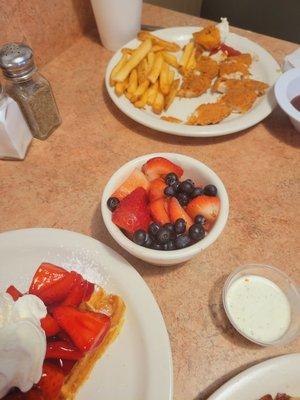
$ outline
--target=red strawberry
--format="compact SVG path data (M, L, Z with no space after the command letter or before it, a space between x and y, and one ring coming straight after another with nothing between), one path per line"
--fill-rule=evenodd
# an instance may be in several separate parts
M95 289L95 285L92 283L88 281L84 281L86 282L86 288L84 296L83 301L88 301L93 293Z
M42 392L44 400L56 400L59 395L65 379L64 375L60 368L50 363L44 362L42 376L40 380L37 385L37 386Z
M23 296L23 294L14 286L12 285L7 288L6 292L11 295L14 301L19 300L17 299Z
M62 301L67 295L71 289L76 279L76 272L69 272L63 269L52 264L46 263L42 263L34 275L33 280L29 289L29 293L36 295L43 300L45 304L49 304Z
M47 337L53 336L57 334L60 330L60 328L55 319L49 314L48 314L39 322L41 322L41 326L43 330L44 330Z
M154 221L162 225L170 222L170 219L167 210L167 204L168 200L164 198L161 198L156 200L150 204L150 212L152 217Z
M175 223L177 219L181 218L185 220L186 224L186 230L190 229L189 228L193 223L192 219L190 217L185 211L180 204L178 200L174 197L172 197L169 202L169 212L170 218L172 223Z
M60 366L64 374L67 375L70 373L73 367L76 363L76 360L59 360L60 362Z
M207 231L211 229L218 215L220 207L220 201L219 197L215 196L210 196L202 195L204 196L199 196L190 201L186 208L186 210L189 215L193 219L199 214L203 215L207 221L204 227Z
M95 347L102 341L109 329L111 324L110 317L103 314L86 311L80 311L72 307L66 306L58 306L53 313L54 317L60 326L70 337L79 350L85 352L91 350Z
M156 179L155 179L151 182L148 195L149 201L150 203L160 198L165 197L164 192L164 190L167 186L165 182L162 178L158 178Z
M113 212L112 217L112 221L119 227L125 230L130 233L134 233L136 230L141 229L147 231L148 227L150 223L150 214L147 205L147 193L145 189L141 187L139 187L123 199L117 209Z
M47 341L47 346L45 358L49 359L78 360L83 357L83 353L73 345L72 344L65 341L49 341L48 343Z
M171 172L175 173L180 178L183 174L183 169L179 166L173 163L165 158L161 157L155 157L149 160L143 165L142 170L149 180L150 181L151 181L162 176L164 176Z
M81 275L75 272L76 276L76 277L75 281L70 291L67 296L60 305L66 305L76 307L83 301L87 287L88 282L86 280L85 281Z
M131 193L134 190L139 187L143 187L147 192L149 188L149 182L148 180L142 171L138 169L134 169L132 173L130 175L116 190L112 195L112 197L116 197L120 200L121 200Z

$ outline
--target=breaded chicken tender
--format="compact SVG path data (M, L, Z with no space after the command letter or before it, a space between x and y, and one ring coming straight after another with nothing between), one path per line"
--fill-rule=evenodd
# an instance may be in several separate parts
M181 87L177 93L177 97L184 97L189 98L201 96L204 93L210 88L211 83L211 79L208 75L202 74L196 70L192 70L183 77L183 81Z
M220 78L215 81L215 82L212 87L212 91L214 92L225 93L230 89L235 88L245 88L251 90L253 90L258 96L262 96L265 92L266 90L269 86L265 83L260 81L248 79L237 80L235 79L228 79Z
M230 62L226 61L222 62L219 67L219 73L220 77L226 78L229 79L238 79L245 78L249 77L250 73L247 65L246 65L242 63L233 61L234 62Z
M229 62L235 62L243 64L249 67L250 66L252 62L252 58L251 54L247 53L242 53L242 54L234 56L229 56L226 61Z
M217 102L215 103L201 104L188 119L187 124L192 125L203 125L216 124L231 114L231 108L226 104Z
M247 112L251 108L258 96L254 91L241 86L235 87L228 89L225 95L224 94L220 100L221 104L225 104L231 108L233 112L243 113Z
M196 59L196 69L201 72L201 73L206 74L212 79L218 76L219 70L219 66L217 62L209 57L203 56L201 56Z
M202 46L205 50L209 50L220 47L221 41L221 37L219 29L214 25L211 25L207 27L198 32L194 33L193 36L195 44Z

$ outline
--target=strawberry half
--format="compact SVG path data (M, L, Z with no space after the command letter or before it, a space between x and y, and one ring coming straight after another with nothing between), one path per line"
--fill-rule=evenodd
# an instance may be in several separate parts
M123 199L117 209L113 212L112 216L112 220L119 228L123 229L128 232L133 234L136 230L141 229L147 231L148 227L150 223L150 214L148 208L147 193L145 189L141 187L139 187Z
M170 222L170 218L168 212L167 213L168 205L167 207L168 201L168 199L162 198L156 200L150 204L150 212L152 217L154 221L162 225L163 225Z
M175 223L177 219L181 218L185 220L186 224L186 231L188 231L188 230L193 223L192 219L190 217L182 207L179 202L175 197L172 197L169 202L169 211L170 219L172 223Z
M66 306L59 306L54 310L53 315L59 325L70 337L74 343L83 353L93 349L95 347L101 342L110 328L111 322L110 317L103 314L86 311L80 311L72 307Z
M160 198L165 197L164 192L164 190L167 186L165 182L162 178L158 178L156 179L155 179L151 182L148 195L149 201L150 203Z
M60 368L50 363L44 362L42 376L39 382L38 382L37 386L41 391L43 395L43 400L56 400L59 395L65 379L64 375Z
M48 359L53 359L74 360L78 360L82 358L83 357L83 353L73 345L72 344L65 341L49 341L48 343L47 341L47 346L45 358Z
M83 277L79 274L75 272L74 273L76 274L76 278L74 283L70 291L67 295L67 296L60 305L66 305L76 307L83 301L85 301L90 298L91 295L94 290L94 285L87 281L83 279Z
M24 295L13 285L12 285L7 288L6 293L10 294L12 297L14 301L16 301L21 297Z
M148 180L142 171L138 169L134 169L134 170L130 175L116 190L112 195L111 197L116 197L120 200L121 200L131 193L134 190L139 187L143 187L147 192L149 188L149 182Z
M40 322L41 322L41 326L43 330L44 330L47 337L50 337L56 335L60 330L60 328L55 319L49 314L47 314L46 317L42 318Z
M204 227L207 231L211 229L214 223L218 216L220 207L220 201L219 197L215 196L209 196L203 195L197 197L190 201L186 208L186 211L193 220L199 214L204 216L206 220L206 224L204 224Z
M183 174L183 169L179 166L173 163L165 158L161 157L155 157L149 160L143 165L142 170L148 179L151 181L157 178L165 176L169 173L173 172L174 173L180 178Z

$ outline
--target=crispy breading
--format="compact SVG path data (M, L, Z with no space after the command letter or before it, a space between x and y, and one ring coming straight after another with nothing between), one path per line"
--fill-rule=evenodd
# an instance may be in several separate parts
M206 74L213 79L214 78L218 75L219 71L219 66L217 62L209 57L205 56L201 56L196 59L196 69L202 73Z
M161 116L160 118L165 121L173 123L177 123L179 124L183 122L183 121L175 117L171 116L170 116L164 115L166 116Z
M234 87L228 90L225 95L224 94L220 100L220 102L229 106L234 111L240 113L245 113L251 108L258 96L254 91L241 86L237 87Z
M181 87L177 93L177 97L184 97L189 98L201 96L204 93L210 88L211 83L211 79L208 75L202 74L196 70L192 70L183 77L183 81Z
M246 88L254 91L258 96L262 96L265 92L266 90L269 86L265 83L261 81L248 79L236 80L238 79L228 79L220 78L215 81L215 82L212 87L212 91L215 92L225 93L230 89L236 87Z
M203 47L204 49L209 50L219 47L221 43L221 39L219 30L215 25L211 25L207 27L198 32L193 33L194 42L199 45Z
M234 62L230 62L226 61L222 62L219 67L219 73L220 77L222 77L230 79L239 79L243 77L247 77L251 74L250 73L247 66L245 64L238 62L232 61Z
M230 56L227 58L227 62L235 62L244 64L248 66L248 67L250 66L252 62L252 58L251 54L247 53L242 53L242 54L234 56Z
M188 119L187 123L191 125L203 125L216 124L231 114L231 108L227 104L216 102L218 103L213 103L201 104Z

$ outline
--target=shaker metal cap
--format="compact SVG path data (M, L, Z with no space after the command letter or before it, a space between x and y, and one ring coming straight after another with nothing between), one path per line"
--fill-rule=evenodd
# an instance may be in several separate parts
M0 66L2 69L4 76L10 79L17 80L24 80L32 75L36 71L36 67L34 61L32 49L27 45L23 43L9 43L4 45L0 49Z

